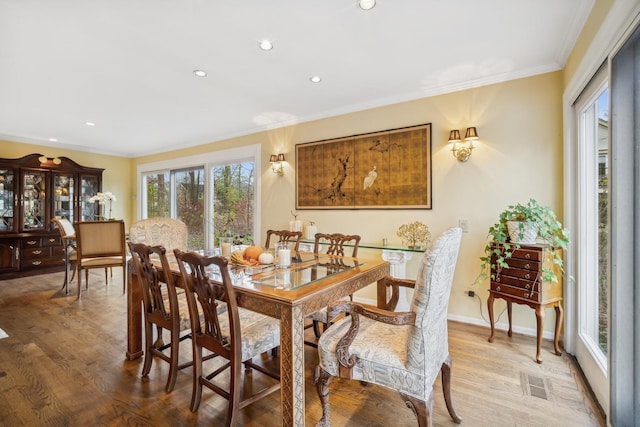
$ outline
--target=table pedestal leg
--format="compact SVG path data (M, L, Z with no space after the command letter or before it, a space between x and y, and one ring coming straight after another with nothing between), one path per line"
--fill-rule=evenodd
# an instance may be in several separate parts
M142 295L141 288L138 277L128 272L127 300L127 347L126 358L129 360L137 359L143 355L142 344Z
M304 427L305 421L305 395L304 348L304 320L300 306L290 309L282 308L280 323L281 339L280 365L281 383L281 405L283 421L282 426L289 426Z

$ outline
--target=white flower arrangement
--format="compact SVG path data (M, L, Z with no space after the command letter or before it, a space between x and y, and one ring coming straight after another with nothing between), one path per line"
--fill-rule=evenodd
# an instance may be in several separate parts
M109 201L109 215L107 219L112 219L112 203L117 201L116 197L113 193L109 192L99 192L90 198L89 202L93 203L97 202L101 205L105 205Z
M396 234L406 243L409 248L421 248L425 246L429 243L431 236L427 225L418 221L412 223L401 225Z

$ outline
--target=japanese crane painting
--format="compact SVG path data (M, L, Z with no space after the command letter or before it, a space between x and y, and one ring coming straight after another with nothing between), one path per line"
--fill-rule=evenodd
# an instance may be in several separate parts
M409 208L424 209L431 209L431 124L422 125L301 144L296 144L296 209L405 209Z

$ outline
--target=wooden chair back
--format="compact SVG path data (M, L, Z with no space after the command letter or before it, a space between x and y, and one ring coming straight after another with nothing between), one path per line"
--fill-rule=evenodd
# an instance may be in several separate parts
M299 246L302 235L302 231L276 230L268 230L265 243L265 248L270 248L270 245L272 236L278 238L277 242L281 242L294 243L293 249L296 253L299 249Z
M361 237L358 235L347 235L339 233L328 234L322 233L316 233L314 245L314 253L317 254L320 252L320 246L323 244L328 244L326 254L340 256L345 256L345 245L352 246L351 255L346 256L357 257L359 244Z

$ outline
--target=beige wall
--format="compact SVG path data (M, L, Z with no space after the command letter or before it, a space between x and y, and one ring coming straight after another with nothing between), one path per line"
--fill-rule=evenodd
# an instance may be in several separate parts
M133 170L140 164L256 143L262 144L262 235L270 228L287 228L295 202L295 144L432 122L433 178L433 210L352 210L336 211L308 210L300 211L299 220L316 222L319 231L356 233L362 235L365 242L380 242L385 236L391 243L400 242L394 233L401 224L417 220L428 224L433 236L465 219L469 221L471 231L464 235L450 303L450 313L453 317L481 323L480 306L485 317L488 282L474 288L482 298L482 304L464 294L480 273L478 260L486 241L487 230L495 222L500 211L514 202L526 202L531 196L546 205L552 206L561 218L562 198L562 116L561 112L562 72L556 72L535 77L338 116L169 153L134 159ZM477 126L480 140L469 161L463 164L453 158L447 141L449 130L455 128L463 130L468 126ZM535 330L535 317L529 308L514 307L514 324ZM274 176L269 167L268 158L270 154L284 152L288 163L283 177ZM419 254L409 263L408 276L416 276ZM360 292L357 296L374 299L373 288ZM362 250L361 256L379 257L379 252ZM505 306L501 300L495 304L497 313ZM132 181L131 194L136 192ZM549 323L544 330L552 331Z
M262 145L262 235L269 228L286 228L295 204L295 144L432 122L433 210L360 210L328 211L318 210L300 211L300 220L316 222L319 231L356 233L362 235L365 242L379 242L385 237L392 243L400 242L394 233L401 224L417 220L428 224L433 236L465 219L469 221L470 232L464 235L454 281L449 313L453 318L478 323L486 316L487 282L473 287L482 300L469 298L464 293L478 277L481 252L485 243L488 228L495 222L500 211L510 204L527 201L531 196L546 205L551 205L562 218L562 117L561 113L562 73L556 72L494 85L344 115L162 154L131 159L4 141L0 142L2 157L20 157L27 154L40 153L51 157L64 155L83 165L105 168L103 188L117 195L118 201L114 206L114 216L126 219L128 224L137 217L135 172L140 164L258 143ZM449 130L455 128L463 130L468 126L477 126L480 139L469 161L462 164L453 158L447 140ZM528 307L514 306L514 325L535 331L535 316ZM268 161L269 154L284 152L287 158L284 177L278 177L271 172ZM408 267L408 277L415 277L420 254L415 254ZM359 293L357 297L374 299L375 295L372 286ZM361 256L379 257L378 251L362 250ZM496 304L496 313L502 312L505 303L499 300ZM553 322L548 322L544 329L551 334Z

